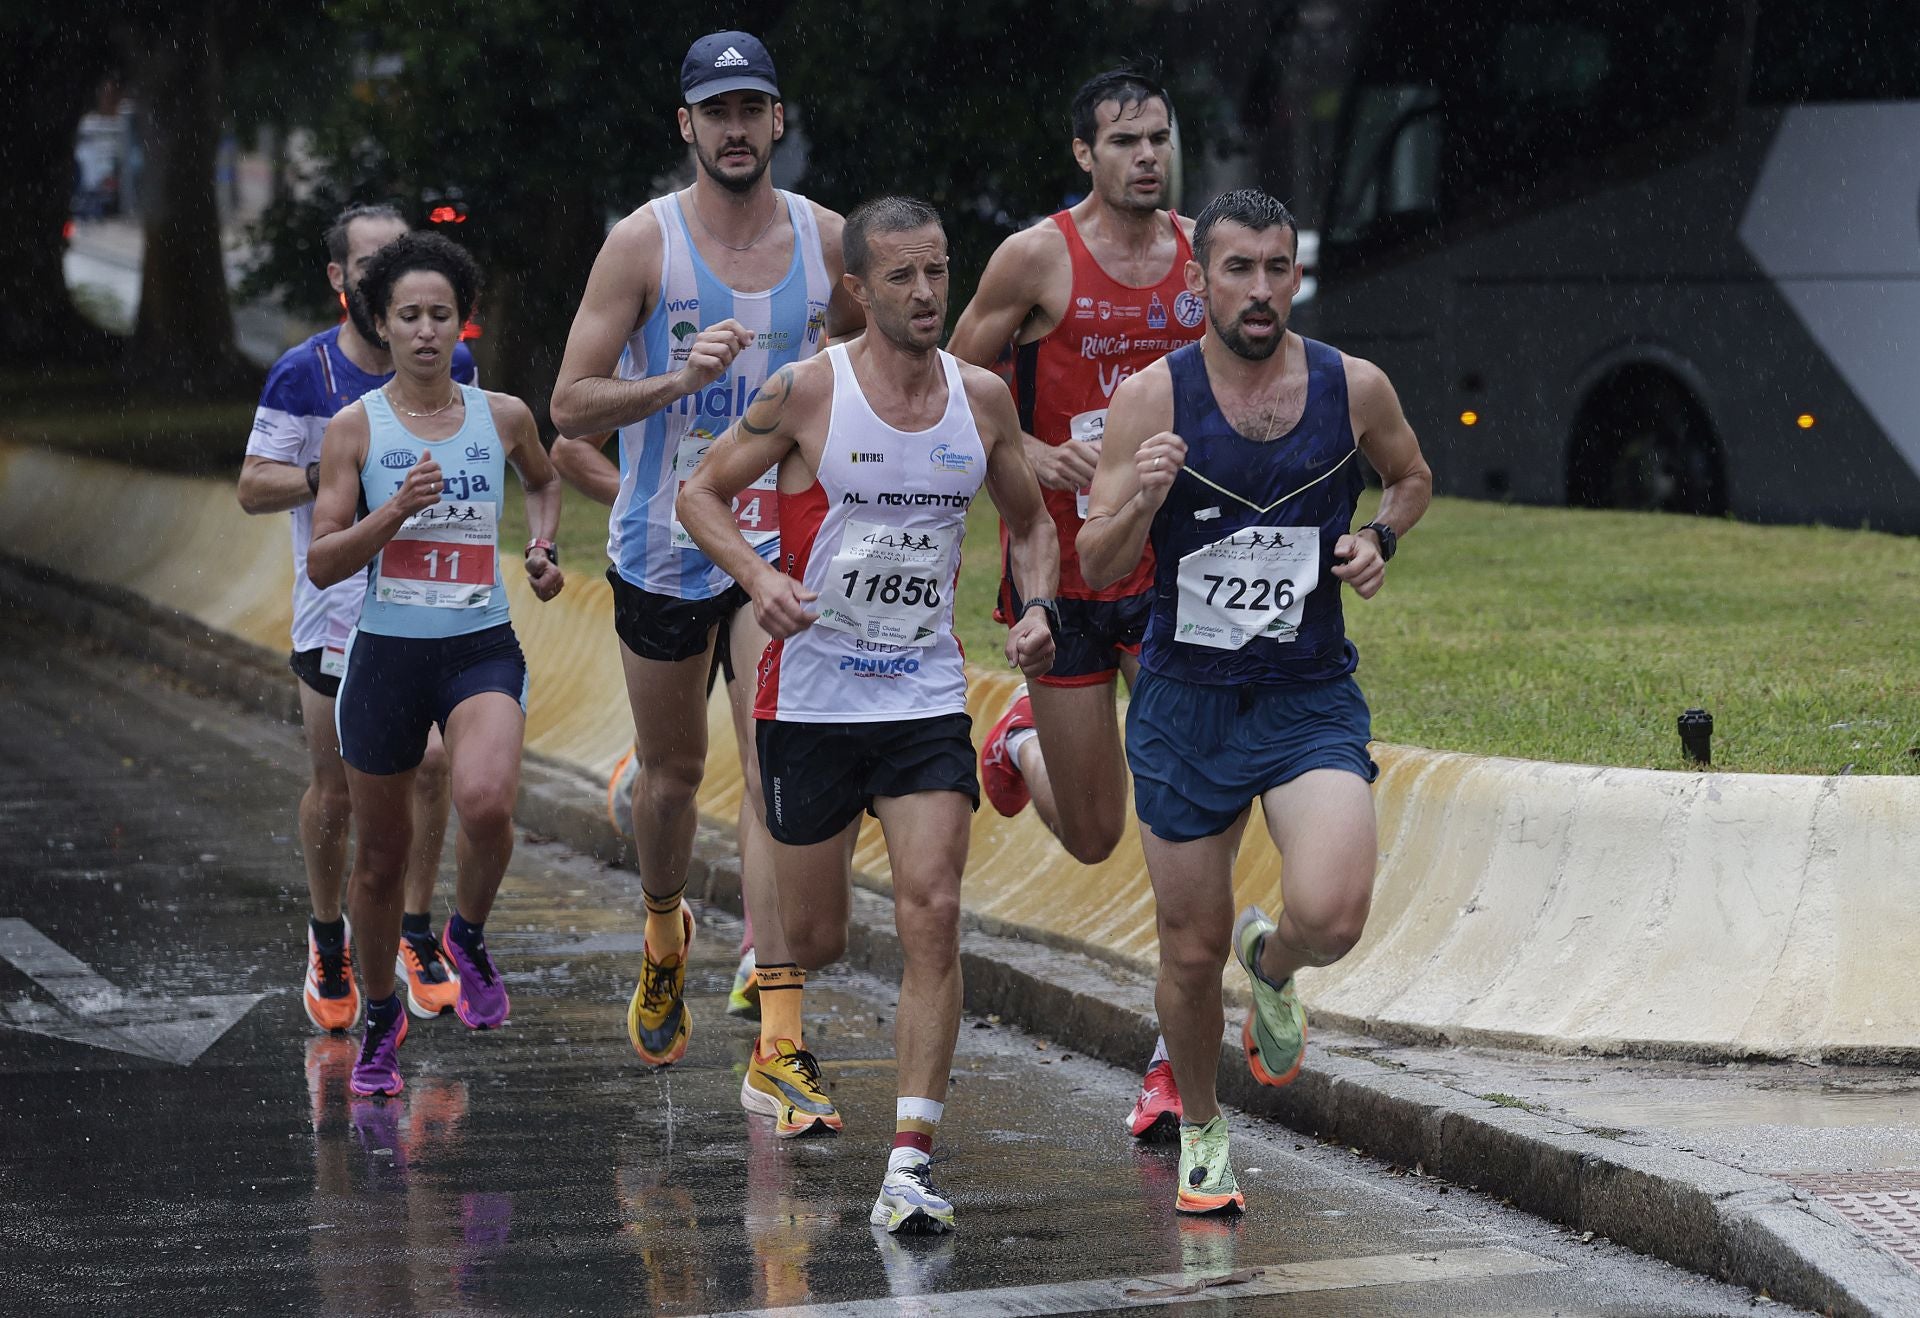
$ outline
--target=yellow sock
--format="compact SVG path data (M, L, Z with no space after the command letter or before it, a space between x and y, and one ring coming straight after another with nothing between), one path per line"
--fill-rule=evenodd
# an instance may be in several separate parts
M761 1018L759 1051L763 1057L773 1055L779 1039L789 1039L796 1048L803 1048L802 1029L802 1003L806 971L795 964L757 965L755 973L759 981Z
M647 947L655 960L662 961L682 954L684 950L685 928L680 909L684 887L667 897L658 897L642 892L647 914L645 936Z

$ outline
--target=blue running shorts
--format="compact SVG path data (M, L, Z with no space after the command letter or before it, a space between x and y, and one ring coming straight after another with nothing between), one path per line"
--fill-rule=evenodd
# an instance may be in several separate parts
M424 756L430 725L438 724L444 733L448 717L461 702L484 692L501 692L514 697L525 711L528 680L526 661L510 623L466 634L439 638L397 637L357 631L348 644L347 669L336 700L335 717L343 761L365 774L388 775L414 769Z
M1127 713L1126 748L1134 783L1136 815L1157 837L1177 843L1218 835L1228 829L1252 800L1308 771L1326 768L1350 771L1371 783L1379 773L1369 754L1370 710L1351 675L1321 683L1230 686L1198 685L1142 670Z

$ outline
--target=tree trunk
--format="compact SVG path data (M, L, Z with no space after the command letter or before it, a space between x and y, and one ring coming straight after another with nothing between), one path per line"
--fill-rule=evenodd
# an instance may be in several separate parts
M215 191L215 164L221 124L220 67L212 0L187 0L168 7L137 56L136 79L143 107L149 156L143 218L145 244L140 303L132 348L131 373L141 386L177 394L196 395L247 390L253 374L238 354L222 256L220 223Z
M68 219L75 178L74 145L79 121L111 56L105 37L83 34L84 22L71 27L52 22L25 32L0 27L0 124L0 171L8 199L6 222L0 224L0 363L40 366L61 362L99 362L119 352L119 341L85 320L73 305L65 281L63 228Z
M533 410L544 434L550 426L548 405L581 291L604 237L604 224L590 184L584 182L550 199L540 209L536 227L523 235L534 259L513 263L524 273L490 272L482 300L483 338L473 344L485 386L521 397Z

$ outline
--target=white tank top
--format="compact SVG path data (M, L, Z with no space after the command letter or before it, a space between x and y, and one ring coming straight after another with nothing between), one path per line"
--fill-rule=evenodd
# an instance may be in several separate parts
M816 623L798 634L770 644L761 665L756 718L807 723L896 721L965 712L966 685L963 657L951 621L967 513L985 478L986 456L954 357L938 352L949 395L944 413L931 429L903 433L875 415L859 386L844 346L827 349L835 373L830 418L815 483L800 494L781 493L782 569L818 594Z

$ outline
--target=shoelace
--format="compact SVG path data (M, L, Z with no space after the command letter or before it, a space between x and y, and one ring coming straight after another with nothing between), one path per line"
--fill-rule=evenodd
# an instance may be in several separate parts
M495 981L494 969L487 953L486 943L483 936L470 945L463 947L483 985L492 985Z
M345 996L349 988L348 967L348 950L343 943L338 951L316 949L315 958L319 968L320 991L323 997Z
M671 1004L675 997L674 971L679 967L670 967L646 957L643 967L643 990L642 1001L643 1009L662 1009Z
M362 1052L362 1059L375 1055L401 1019L398 1015L383 1020L370 1011L367 1018L367 1033Z
M792 1055L793 1065L812 1088L819 1089L822 1084L821 1070L816 1058L808 1050L796 1050Z
M914 1181L927 1194L938 1194L932 1188L930 1176L930 1161L914 1163L902 1168L899 1174Z
M403 935L404 940L414 953L421 970L421 977L429 983L438 984L446 982L449 977L445 965L446 954L436 935L429 932L421 936Z

